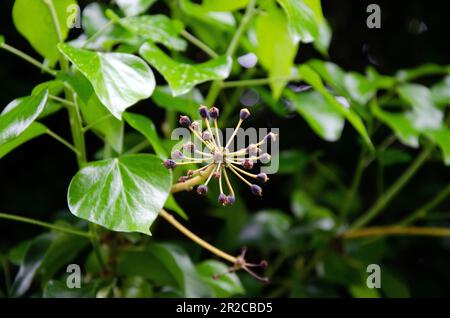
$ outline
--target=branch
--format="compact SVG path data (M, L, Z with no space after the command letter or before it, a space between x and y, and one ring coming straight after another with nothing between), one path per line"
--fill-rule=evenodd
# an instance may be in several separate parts
M344 239L351 239L364 237L381 236L396 235L419 236L432 236L445 237L450 236L450 228L426 227L412 227L390 226L384 227L372 227L346 232L341 236Z

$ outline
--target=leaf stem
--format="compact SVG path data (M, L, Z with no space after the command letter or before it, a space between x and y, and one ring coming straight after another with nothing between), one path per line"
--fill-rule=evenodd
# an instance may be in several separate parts
M63 98L61 98L57 96L49 94L48 97L48 98L61 103L68 106L73 107L76 105L72 102Z
M202 171L200 175L194 177L184 182L180 182L173 185L171 189L171 193L174 193L182 191L190 190L192 187L205 181L214 168L214 165L209 166L206 170Z
M63 138L49 129L46 132L48 135L52 137L71 150L78 156L79 155L79 151L71 144Z
M217 58L219 55L213 50L208 46L196 37L190 33L185 30L182 30L180 34L184 37L194 45L213 58Z
M53 21L58 38L58 40L61 44L64 40L62 34L61 28L59 23L55 8L53 4L53 0L44 0L44 1L47 5L50 11Z
M1 48L19 57L33 65L45 72L53 76L56 76L57 72L41 63L37 60L23 52L5 43L3 43L0 47Z
M435 145L429 144L422 151L416 159L404 172L389 188L372 206L372 207L353 223L353 224L350 228L351 230L355 230L364 226L376 217L385 207L403 188L411 179L422 166L426 161L431 154L433 149Z
M92 238L90 233L62 226L57 225L26 217L19 216L11 214L4 213L0 213L0 218L16 221L35 225L51 229L57 231L75 235L84 237L88 238Z
M350 232L345 232L342 236L343 239L351 239L365 237L378 236L397 235L420 236L434 236L445 237L450 236L450 228L428 227L414 227L392 226L386 226L384 227L372 227L349 231Z

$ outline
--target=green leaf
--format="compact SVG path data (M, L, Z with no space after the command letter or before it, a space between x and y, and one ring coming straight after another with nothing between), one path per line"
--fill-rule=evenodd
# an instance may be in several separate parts
M36 51L44 57L48 59L51 66L58 60L59 54L56 46L60 41L55 27L50 9L45 0L15 0L13 8L13 20L17 29L30 43ZM69 33L70 19L75 17L71 8L76 8L77 4L76 0L50 0L55 10L63 42Z
M450 128L444 126L437 129L427 131L425 134L437 144L440 148L442 152L445 164L450 166Z
M122 286L122 297L127 298L150 298L153 296L153 292L151 286L146 280L141 277L137 276L127 277L124 282Z
M91 163L78 172L71 181L68 191L68 203L70 211L77 216L115 231L131 232L135 231L150 235L150 227L168 197L171 185L171 172L163 167L162 160L152 155L142 154L135 154Z
M344 79L344 84L346 88L348 93L352 99L362 104L366 104L376 93L376 88L373 83L364 76L358 73L354 72L350 72L345 74Z
M184 219L187 220L189 219L186 213L178 204L174 198L172 194L170 194L166 202L164 207L175 212Z
M432 86L431 91L432 97L434 104L438 106L438 107L449 106L450 104L450 76L446 76L443 80L439 82Z
M179 36L185 26L179 21L171 19L164 15L159 14L157 15L148 15L144 16L123 18L118 20L118 23L133 34L140 36L155 43L160 43L169 48L174 50L183 51L187 48L187 42Z
M409 104L412 106L412 112L414 119L414 125L418 130L433 129L439 128L442 124L443 120L443 111L434 106L431 93L427 87L417 84L403 84L398 89L399 95Z
M361 119L352 109L348 108L341 103L330 93L327 90L323 84L318 74L311 68L307 65L304 64L299 67L299 73L302 79L310 85L322 95L331 105L344 116L361 136L368 146L373 150L373 146L363 122Z
M292 75L292 70L295 57L298 49L298 45L293 43L290 37L288 27L287 20L282 10L275 7L273 7L264 14L258 15L255 22L256 46L256 53L262 66L267 70L269 77L277 78L278 77L286 77ZM286 80L275 79L270 85L274 98L278 99L287 82Z
M228 273L229 270L228 266L219 261L213 260L208 260L196 265L197 270L201 276L203 280L211 286L214 291L213 297L220 297L218 298L228 297L239 294L244 294L244 289L238 277L235 273ZM213 275L220 275L217 279L216 280ZM219 274L226 273L228 274L223 275Z
M394 75L401 81L407 82L426 75L447 74L450 72L450 65L445 66L430 63L424 64L412 69L400 70Z
M280 152L279 159L280 165L278 173L281 174L291 174L301 172L308 163L310 158L303 152L299 150L285 150Z
M225 31L231 31L236 26L236 22L232 13L230 12L222 12L210 11L210 9L204 5L200 5L192 2L188 0L180 0L179 2L180 10L187 15L216 28Z
M139 51L140 55L161 73L168 83L172 91L173 96L178 96L188 93L194 86L207 81L224 79L228 77L231 70L232 60L230 57L222 56L200 64L195 65L182 63L174 60L168 56L154 44L146 41L141 47Z
M37 118L43 110L46 104L48 96L48 91L42 91L41 93L36 95L27 97L11 103L7 105L0 115L0 146L5 144L21 135Z
M156 1L157 0L115 0L117 4L126 15L127 16L135 16L140 14L148 10Z
M314 40L313 44L316 49L323 55L328 56L328 50L331 40L331 28L326 20L323 15L321 3L321 0L305 0L305 2L312 10L317 21L319 30L318 31L318 36Z
M91 83L94 90L100 100L116 118L121 119L122 113L128 108L140 100L148 98L153 92L155 85L155 80L152 71L144 61L134 55L121 53L109 53L93 52L72 47L66 44L59 44L58 48Z
M295 43L297 43L300 41L307 43L313 42L315 38L317 38L319 34L319 29L318 22L314 13L312 9L306 4L304 0L278 0L278 2L284 10L287 16L289 24L289 29L291 36Z
M395 149L387 149L382 152L379 156L379 161L385 166L392 166L398 164L404 164L410 162L412 159L412 155L409 153L401 149L397 149L393 148Z
M123 116L127 123L146 137L146 138L152 146L155 152L159 157L163 158L167 158L167 153L161 144L160 140L157 134L156 128L153 123L150 119L142 115L131 113L125 113Z
M336 64L330 62L326 62L319 60L315 59L308 62L308 65L312 68L321 76L324 81L328 84L339 94L347 97L347 90L344 82L345 72Z
M68 288L66 282L58 281L54 280L50 280L44 287L43 292L43 298L95 298L96 294L99 285L98 281L89 283L82 283L81 288Z
M37 95L43 91L48 90L49 95L57 96L61 94L64 88L64 83L58 80L52 80L43 82L34 87L32 91L31 95ZM44 109L38 117L40 119L51 115L63 108L63 106L61 103L48 99Z
M368 286L364 285L350 285L349 287L349 291L353 298L381 298L380 294L377 289L369 288Z
M33 122L30 126L23 131L19 136L1 145L0 146L0 159L16 148L20 146L28 141L46 133L48 128L37 122Z
M157 86L152 96L153 102L158 106L168 110L171 110L186 114L194 118L198 116L198 109L199 105L203 103L204 99L200 91L196 88L191 89L188 93L174 97L172 94L169 86Z
M337 141L341 136L345 121L341 112L337 111L335 107L326 100L320 93L311 91L298 94L296 94L289 90L286 90L286 96L290 98L295 108L303 117L314 131L322 138L328 141Z
M205 10L209 11L222 12L229 11L233 11L241 9L247 6L249 0L229 0L225 1L209 0L204 0L202 3Z
M0 46L1 46L5 43L5 39L3 35L0 35Z
M45 234L40 236L33 240L28 248L24 258L22 262L18 272L11 287L11 295L16 297L24 295L28 290L37 271L43 261L48 249L53 241L54 236L50 234Z

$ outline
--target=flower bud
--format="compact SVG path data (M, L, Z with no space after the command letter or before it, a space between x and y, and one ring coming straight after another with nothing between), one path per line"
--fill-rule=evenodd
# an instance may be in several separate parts
M271 160L271 156L267 153L265 153L260 156L260 161L265 163L270 161Z
M240 110L240 118L243 120L247 119L250 115L250 113L248 109L246 108L244 108Z
M257 186L259 185L253 184L251 186L251 190L252 194L256 195L257 196L262 196L262 191L261 187Z
M259 265L262 269L266 269L268 266L268 262L266 260L262 260L259 264Z
M266 173L259 173L257 176L257 180L261 182L262 183L263 183L267 182L269 178L268 177Z
M193 121L190 126L194 131L198 131L199 129L199 125L198 121Z
M187 128L191 125L191 121L189 117L187 116L181 115L179 119L179 124Z
M206 195L208 191L208 189L206 185L201 185L197 187L197 193L200 195Z
M227 203L227 196L225 194L221 193L220 193L218 197L218 202L223 205L225 206Z
M247 148L247 153L251 156L256 156L259 152L260 150L256 144L250 144Z
M203 140L208 141L210 141L212 138L212 136L210 132L208 131L204 131L202 134L202 136Z
M168 159L164 160L164 163L163 163L166 168L169 169L173 169L175 167L176 163L174 160L170 159Z
M264 139L267 143L273 142L277 141L276 140L277 135L271 132L270 133L266 135Z
M215 107L211 107L213 108L210 108L209 113L210 117L214 119L218 118L219 116L219 109Z
M209 118L209 112L206 106L203 105L199 107L199 113L202 118L207 119Z
M243 168L249 170L253 168L253 161L249 159L244 159L242 163Z
M227 198L227 205L233 205L235 202L235 197L231 195L228 195Z
M182 152L178 150L174 150L171 154L171 158L176 160L177 159L182 159L184 156Z
M183 183L187 181L189 178L188 176L180 176L178 180L179 183Z
M182 149L183 147L183 150L190 153L194 152L195 148L196 148L194 143L190 142L186 142L188 143L183 144Z

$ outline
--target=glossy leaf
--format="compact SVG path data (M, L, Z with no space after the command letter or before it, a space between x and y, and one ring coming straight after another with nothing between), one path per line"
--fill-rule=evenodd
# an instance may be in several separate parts
M186 49L187 45L186 41L180 37L180 33L184 28L183 24L179 21L171 19L164 15L159 14L157 15L149 15L134 17L123 18L118 20L119 24L134 34L156 43L160 43L169 48L174 50L183 51Z
M151 286L146 280L141 277L137 276L127 277L124 282L122 286L122 297L127 298L149 298L153 296L153 292Z
M345 106L341 103L330 93L326 89L317 73L308 66L307 65L303 65L299 67L299 72L302 79L310 85L321 94L331 105L344 116L361 136L369 147L373 149L373 146L363 122L359 116L351 109Z
M198 117L198 109L199 105L203 103L204 99L200 91L196 88L191 89L188 93L174 97L169 86L157 86L152 96L152 99L156 105L165 109L179 112L183 114L187 114L193 118Z
M11 294L16 297L21 296L26 293L29 288L36 273L39 267L43 261L48 249L53 241L54 236L50 234L46 234L38 237L32 241L28 249L22 262L18 272L11 287Z
M0 158L2 158L10 152L28 141L46 133L48 128L37 122L33 122L30 126L23 131L19 136L1 145L0 146Z
M399 70L395 75L400 81L411 81L417 78L428 75L444 74L448 74L450 71L450 65L445 66L431 63L427 63L429 64L424 64L414 68L410 69Z
M282 10L275 7L273 7L264 14L258 15L255 22L256 46L256 53L261 64L267 71L269 76L274 78L285 77L292 75L292 70L295 57L298 49L298 45L293 43L290 37L288 27L287 20ZM286 80L275 79L270 85L274 98L278 99L287 82Z
M48 91L42 91L41 93L36 95L27 97L11 103L7 105L0 115L0 146L20 136L37 118L43 110L46 104L48 96Z
M156 1L157 0L116 0L117 5L118 5L127 16L135 16L140 14L148 10Z
M339 94L347 97L347 92L346 87L344 81L345 74L344 70L334 63L322 61L315 59L308 62L309 66L314 69L314 71L318 73L325 82L329 85Z
M213 27L221 30L228 31L232 30L235 26L236 22L232 13L231 12L211 11L207 6L198 4L188 0L179 0L180 8L185 14Z
M31 95L37 95L43 91L48 90L49 95L59 96L63 91L64 87L64 83L58 80L51 80L49 81L43 82L35 86L32 91ZM59 102L54 101L49 98L44 108L44 109L38 117L40 119L51 115L57 112L63 108L63 105Z
M55 27L50 9L45 0L15 0L13 10L13 21L18 31L28 40L35 50L49 61L51 65L55 63L59 57L59 53L56 46L60 41ZM66 38L69 31L69 25L70 18L76 17L73 13L77 6L76 0L50 0L54 8L57 18L63 42Z
M344 75L344 84L348 92L352 99L362 104L366 104L376 93L376 88L372 82L364 76L358 73L354 72L350 72Z
M439 82L432 86L431 91L432 97L434 104L440 107L449 106L450 104L450 76L446 76L443 80Z
M185 211L179 205L174 198L172 194L170 194L166 202L164 207L175 212L184 219L187 220L189 219Z
M205 9L209 11L218 12L233 11L241 9L246 7L249 1L250 0L229 0L225 1L209 0L204 0L202 4Z
M149 229L168 197L171 185L171 172L163 167L162 160L152 155L142 154L134 155L125 155L121 157L94 162L86 166L76 174L69 185L68 194L68 202L70 211L77 216L103 226L114 231L150 233Z
M144 135L149 142L152 146L155 152L159 157L163 158L167 158L167 151L163 147L157 134L156 128L153 123L150 119L142 115L131 113L125 113L123 116L126 122L132 127L138 131L143 135Z
M43 298L95 298L96 294L99 284L98 282L88 283L82 283L80 288L68 288L66 282L58 281L54 280L50 280L44 287L43 292Z
M126 109L134 104L138 101L150 97L153 91L155 86L155 80L152 71L144 61L134 55L121 53L109 53L93 52L72 47L66 44L61 44L57 47L91 83L94 90L100 100L116 118L121 119L122 114Z
M328 141L337 141L341 136L345 120L342 114L319 93L310 91L297 94L287 90L286 96L290 98L295 108L302 116L316 133L322 138Z
M214 291L213 297L228 297L240 294L244 294L244 289L238 277L235 273L227 273L229 268L229 267L221 262L213 260L208 260L196 265L197 270L200 274L203 280L209 284ZM215 279L213 275L220 275L221 276ZM227 274L221 275L223 273Z
M289 28L291 36L295 43L301 41L305 43L309 43L313 41L319 34L319 29L318 22L311 8L306 4L304 0L277 0L278 2L284 10L288 18L289 24Z
M425 134L437 144L441 150L443 155L444 161L446 165L450 165L450 128L446 127L440 127L440 128L432 130L427 131Z
M147 42L139 50L141 56L145 59L162 74L168 83L172 91L173 96L178 96L188 93L194 86L207 81L224 79L228 77L231 70L232 61L230 57L222 56L200 64L187 64L176 61L168 56L153 43Z
M317 22L318 26L318 34L313 43L314 46L322 55L327 56L328 54L328 50L331 40L332 33L331 28L328 23L324 17L322 10L321 0L304 0L306 4L310 7L313 12Z

